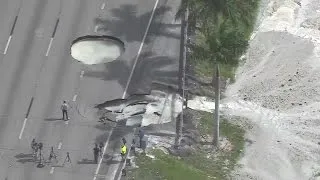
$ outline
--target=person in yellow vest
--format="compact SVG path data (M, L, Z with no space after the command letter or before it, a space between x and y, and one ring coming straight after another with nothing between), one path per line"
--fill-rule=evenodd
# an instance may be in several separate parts
M125 144L124 143L121 147L121 155L123 161L127 152L127 148Z

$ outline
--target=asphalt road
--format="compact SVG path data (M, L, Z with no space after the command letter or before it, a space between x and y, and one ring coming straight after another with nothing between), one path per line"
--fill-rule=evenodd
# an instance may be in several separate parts
M122 136L127 136L133 129L120 126L113 128L114 124L103 125L99 124L94 106L109 100L120 98L136 93L145 93L150 90L151 80L156 79L167 82L174 82L177 72L177 68L179 40L179 25L175 25L173 21L175 10L180 1L120 0L58 0L54 1L44 0L0 0L0 7L0 61L0 179L15 180L34 180L55 179L64 180L75 179L79 180L98 179L113 179L113 171L119 167L119 162L103 160L94 165L92 151L94 143L108 142L105 150L105 159L117 155ZM111 63L101 65L85 66L72 59L70 55L70 46L72 41L80 36L90 34L104 34L113 35L124 41L126 45L126 51L120 59ZM43 168L38 168L31 155L30 143L33 137L44 144L43 157L47 160L52 146L58 158L58 162L46 163ZM63 100L67 100L70 105L69 115L71 119L67 122L61 120L60 106ZM66 156L69 151L72 163L62 164ZM151 15L153 20L149 22Z

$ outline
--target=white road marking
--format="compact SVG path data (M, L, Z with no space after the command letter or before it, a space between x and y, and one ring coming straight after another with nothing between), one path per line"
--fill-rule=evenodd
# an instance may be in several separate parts
M66 123L64 124L68 125L69 124L69 120L68 120L64 122Z
M62 146L62 142L59 142L58 146L58 150L60 150Z
M73 97L73 102L75 102L77 98L77 97L76 93Z
M103 151L102 157L104 157L108 144L110 140L110 138L113 132L114 128L112 128L109 134L104 146ZM93 180L96 180L100 167L102 162L103 158L102 159L101 157L96 170L95 173Z
M12 36L9 36L8 40L7 41L6 48L5 46L4 54L6 54L10 43L12 38Z
M97 24L94 29L94 32L97 33L99 26Z
M53 40L53 38L51 38L50 41L49 45L47 49L46 56L48 56L49 52L50 51Z
M136 65L141 53L144 43L150 27L154 14L158 4L159 0L156 0L156 3L155 4L151 15L149 21L144 35L140 46L138 52L138 53L135 59L133 67L130 74L125 88L124 93L122 97L122 99L124 99L126 95L130 82L132 78L133 73L135 69Z
M84 73L83 69L80 74L80 78L83 78Z
M55 167L52 167L50 171L50 174L54 174L53 173L55 169Z
M20 132L19 139L23 138L22 137L22 135L24 131L26 125L27 119L28 118L25 118L23 124L22 128Z
M101 9L104 9L105 7L105 3L103 3L101 7Z

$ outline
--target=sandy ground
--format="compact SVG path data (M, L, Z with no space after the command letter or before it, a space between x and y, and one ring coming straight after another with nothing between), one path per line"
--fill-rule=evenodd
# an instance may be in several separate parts
M320 148L318 144L320 135L320 65L319 52L320 44L320 0L304 0L300 1L286 0L278 0L274 1L264 1L265 7L261 17L259 27L252 37L245 64L238 70L235 84L230 85L227 91L227 98L224 103L224 111L234 115L245 116L256 126L248 133L248 138L254 142L247 146L244 156L240 162L244 167L237 170L235 179L262 179L271 180L275 179L282 180L295 180L314 179L315 174L320 172Z
M247 132L247 137L252 143L248 143L240 163L242 167L236 169L234 179L290 180L298 180L317 179L316 174L320 172L320 100L320 50L320 0L314 0L280 0L272 1L266 0L262 2L263 9L258 20L257 30L252 36L249 49L245 57L246 61L238 70L236 77L236 82L228 87L226 92L227 98L222 101L221 110L224 114L236 115L248 118L253 128ZM198 98L187 103L194 108L212 112L214 108L214 103L206 101L205 98Z

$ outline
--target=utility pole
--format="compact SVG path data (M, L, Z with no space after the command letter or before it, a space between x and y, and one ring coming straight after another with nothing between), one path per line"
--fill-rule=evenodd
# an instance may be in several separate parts
M215 89L215 106L214 121L215 119L214 125L213 142L214 149L215 148L219 148L219 113L220 95L220 76L219 65L220 64L216 63L216 67L215 78L214 76L213 81Z
M187 52L187 43L188 21L188 16L189 12L188 7L187 5L186 8L182 14L181 21L181 33L180 46L179 65L179 85L178 89L179 93L181 95L183 102L185 98L185 91L184 93L185 85L185 75ZM180 116L177 120L176 125L176 132L175 145L177 148L180 144L180 140L182 135L183 119L183 111L184 103L182 103L182 110Z

